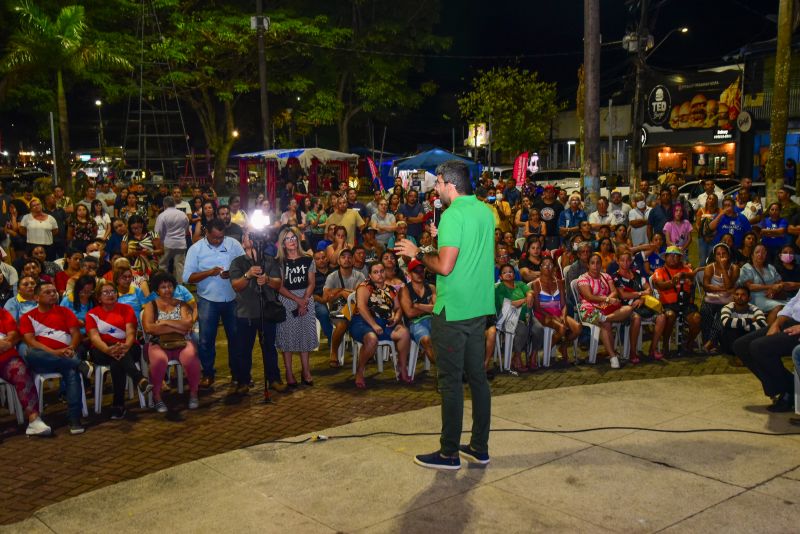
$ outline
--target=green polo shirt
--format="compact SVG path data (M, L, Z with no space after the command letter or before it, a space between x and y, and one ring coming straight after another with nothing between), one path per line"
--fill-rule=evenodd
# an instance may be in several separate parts
M459 250L455 266L448 276L437 275L437 297L433 313L439 314L445 308L447 321L457 321L495 314L494 303L494 218L491 210L474 195L457 197L443 213L438 228L438 247L454 247Z

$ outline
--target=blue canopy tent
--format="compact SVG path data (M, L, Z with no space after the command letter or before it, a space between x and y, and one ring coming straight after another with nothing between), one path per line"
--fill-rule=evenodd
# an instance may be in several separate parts
M452 160L457 160L467 164L470 170L470 175L474 183L479 176L481 168L480 164L468 159L439 148L434 148L398 162L394 165L397 170L418 170L422 169L434 175L437 167L442 163Z

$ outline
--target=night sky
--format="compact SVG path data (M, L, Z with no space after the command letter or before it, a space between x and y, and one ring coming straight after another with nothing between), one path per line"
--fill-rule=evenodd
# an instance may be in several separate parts
M459 118L455 96L465 91L477 70L510 64L539 71L540 79L557 82L560 97L564 102L573 103L577 86L576 73L582 60L583 0L441 0L443 10L436 33L451 36L454 42L448 54L481 56L510 55L537 56L503 59L462 59L430 58L420 79L433 79L439 84L439 91L419 108L405 116L394 117L389 123L376 123L375 132L378 145L385 125L387 129L386 150L409 154L421 146L434 145L451 148L453 127L457 131L456 142L460 142L463 125ZM649 64L656 67L679 70L724 64L723 56L733 53L746 44L774 38L777 26L769 19L777 15L778 0L662 0L651 30L657 42L674 27L689 26L689 34L674 33L650 58ZM601 102L605 105L608 97L619 90L620 100L630 94L633 80L629 55L618 45L603 46L601 61ZM95 146L97 133L95 94L82 96L72 94L70 110L73 127L73 146ZM626 0L601 0L601 29L604 42L620 40L628 29L634 28L639 18L630 13ZM121 142L124 106L111 107L104 111L109 144ZM351 146L368 146L366 118L358 118L351 124ZM320 130L318 137L321 146L336 148L335 127ZM258 148L258 135L254 132L237 143L234 152ZM256 96L239 113L244 117L257 117L258 100ZM194 125L194 138L202 138ZM194 121L187 117L190 128Z

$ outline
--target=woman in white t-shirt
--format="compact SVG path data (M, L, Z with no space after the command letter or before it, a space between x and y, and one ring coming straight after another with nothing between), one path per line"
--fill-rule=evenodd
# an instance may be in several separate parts
M112 229L110 216L106 213L104 203L96 198L91 204L91 212L97 225L97 231L96 238L104 241L107 240L110 235Z
M36 245L42 245L46 250L48 259L52 259L52 247L54 235L58 233L58 226L55 218L43 212L41 202L37 199L32 199L29 205L30 212L22 217L21 221L17 221L14 215L12 219L12 226L13 230L18 232L25 236L28 250L32 249Z

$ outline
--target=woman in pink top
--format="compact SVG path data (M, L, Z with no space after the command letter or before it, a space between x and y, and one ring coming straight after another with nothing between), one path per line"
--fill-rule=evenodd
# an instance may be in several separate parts
M622 305L612 278L606 273L602 271L602 257L597 253L593 253L589 260L587 272L579 277L576 283L580 298L578 313L582 322L591 323L600 328L600 339L608 353L611 367L617 370L620 366L619 359L616 354L611 331L611 324L617 322L624 322L631 316L633 309L630 305Z
M676 246L682 249L686 255L690 244L692 240L692 232L693 226L688 220L684 219L683 208L681 204L676 204L673 208L673 219L665 224L663 229L667 242L667 246Z

